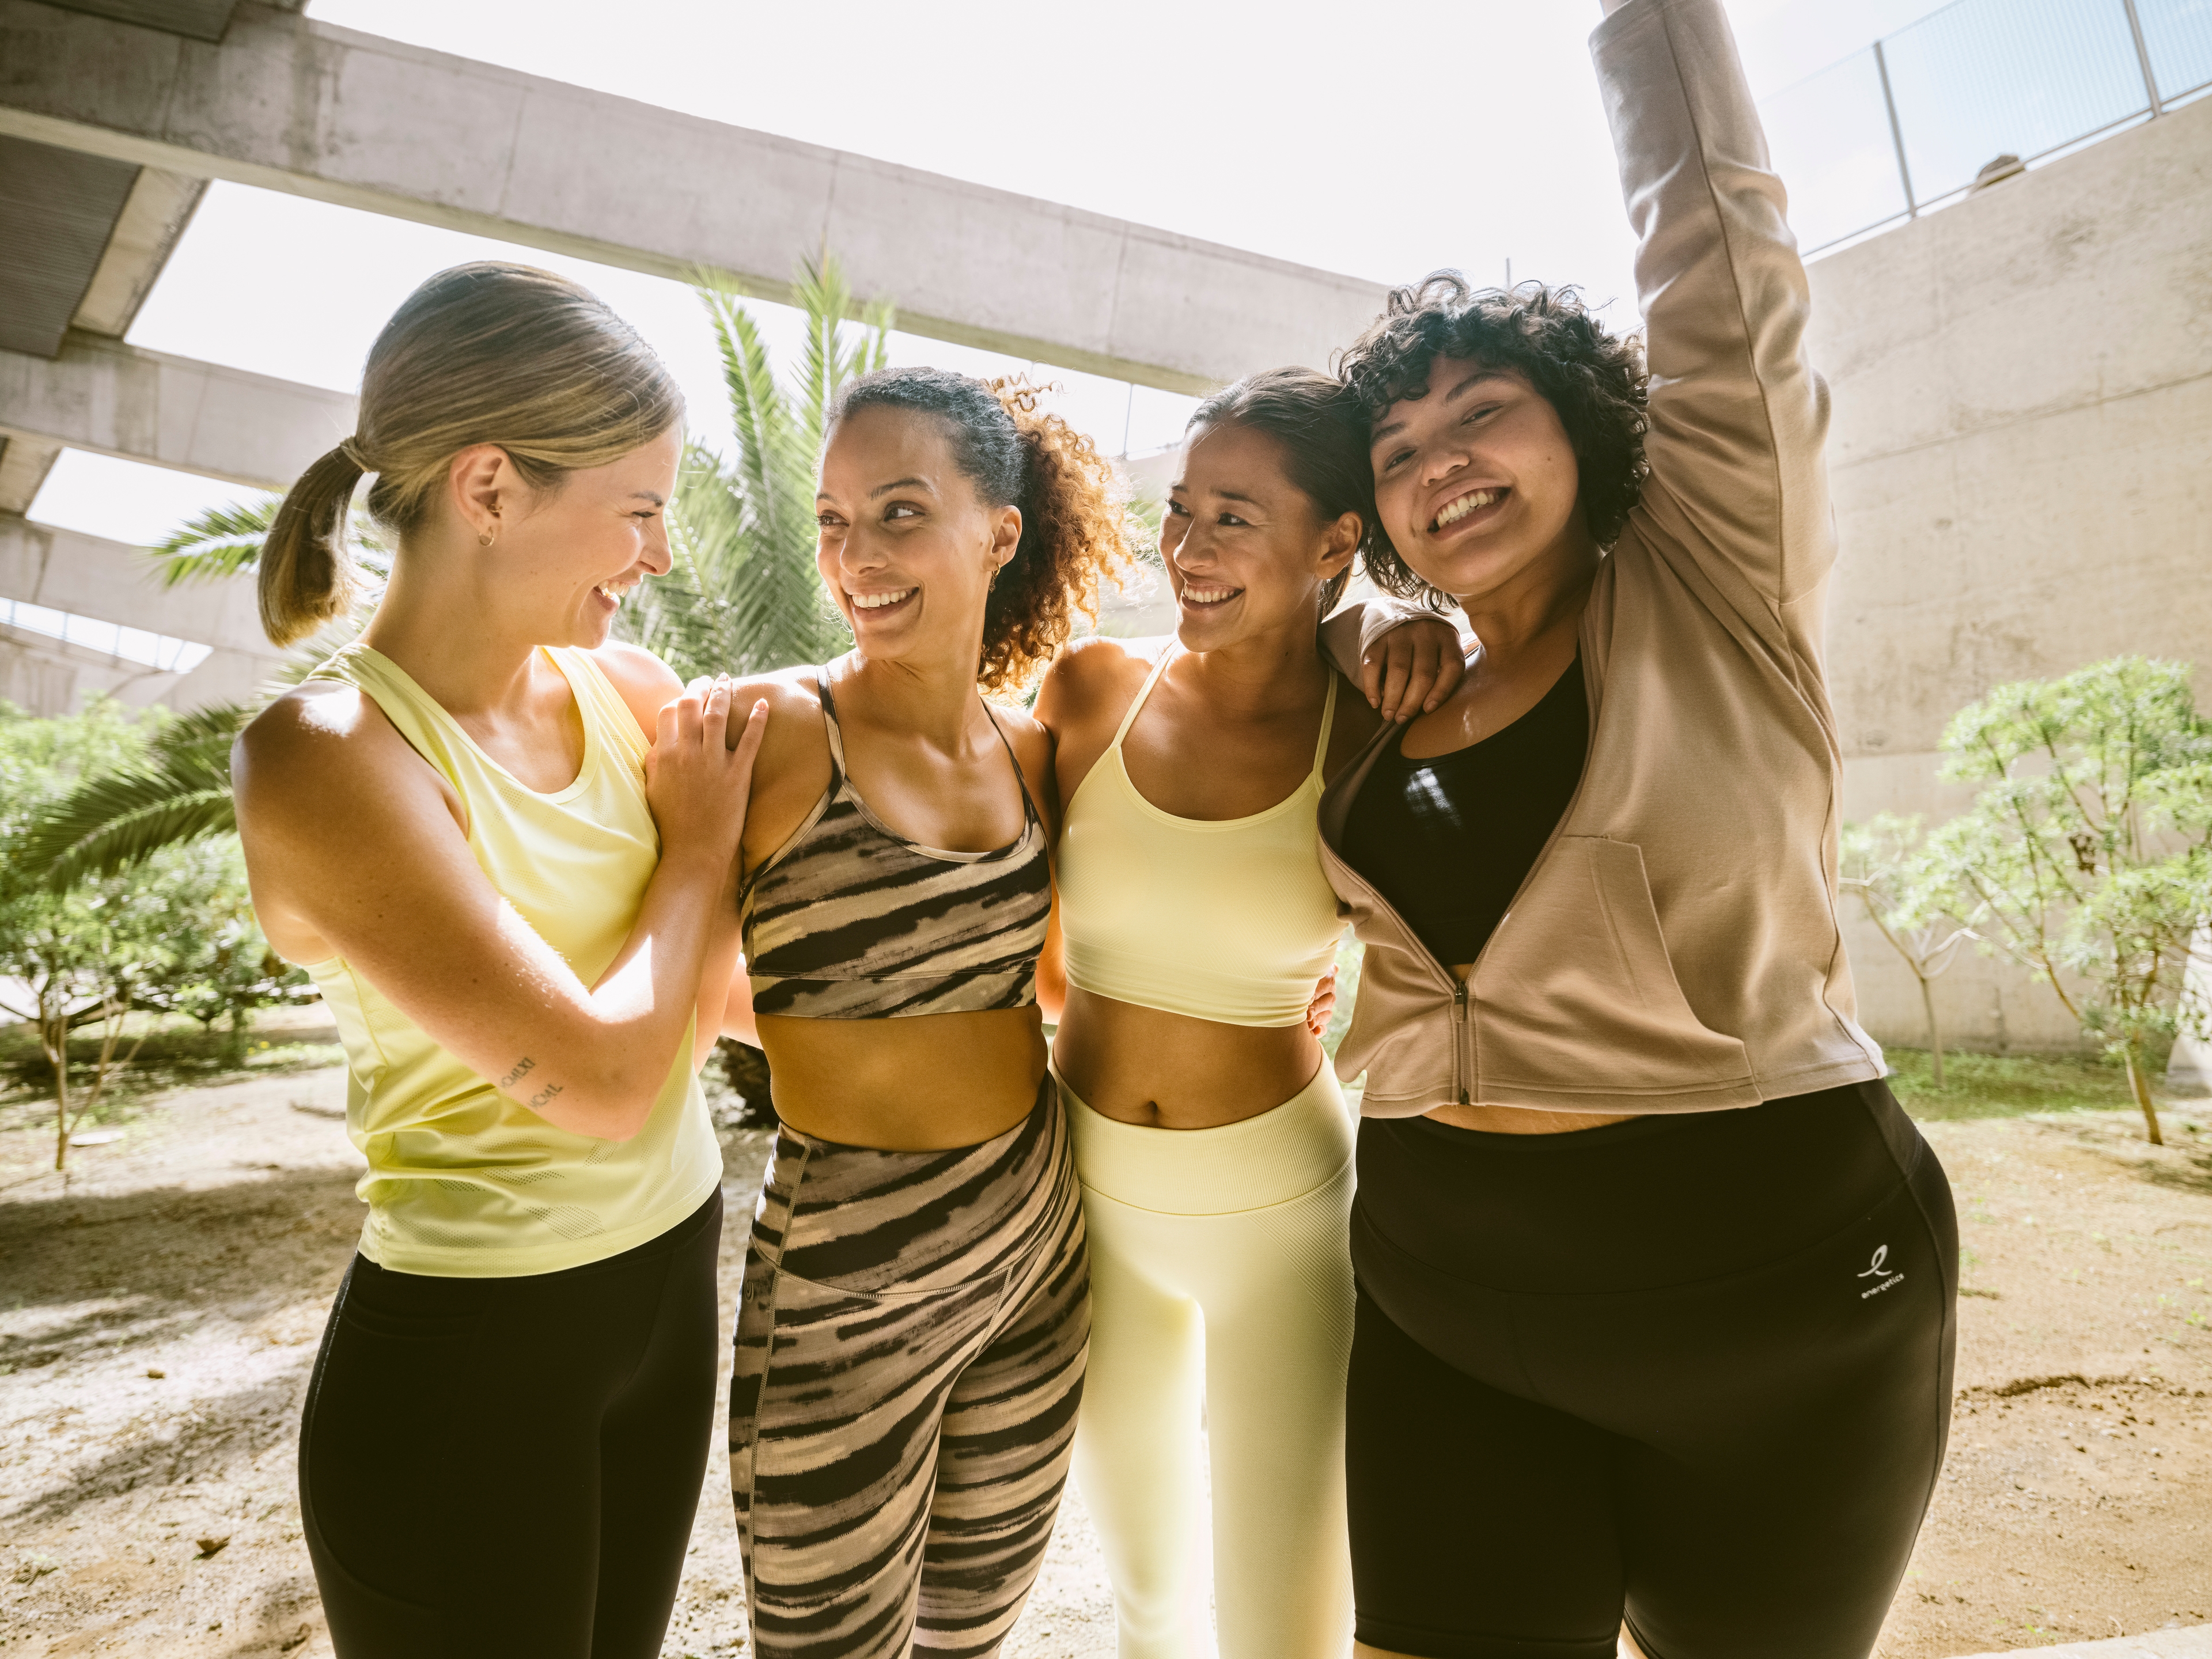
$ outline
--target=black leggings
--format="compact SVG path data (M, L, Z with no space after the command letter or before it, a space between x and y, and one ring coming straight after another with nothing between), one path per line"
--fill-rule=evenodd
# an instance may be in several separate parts
M1949 1185L1935 1156L1882 1084L1865 1083L1727 1112L1644 1118L1590 1131L1536 1137L1474 1133L1416 1118L1362 1124L1352 1249L1360 1291L1346 1402L1349 1497L1358 1638L1376 1648L1432 1659L1612 1659L1623 1618L1652 1659L1865 1659L1909 1559L1943 1455L1950 1415L1958 1244Z
M657 1659L667 1626L708 1457L718 1362L716 1268L722 1212L720 1194L659 1237L610 1259L562 1272L514 1278L444 1278L390 1272L357 1255L340 1288L310 1386L301 1431L299 1476L307 1541L338 1659Z

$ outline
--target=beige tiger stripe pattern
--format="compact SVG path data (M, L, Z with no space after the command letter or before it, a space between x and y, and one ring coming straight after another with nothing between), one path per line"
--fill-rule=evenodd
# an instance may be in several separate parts
M1025 1121L987 1144L942 1152L893 1152L832 1145L783 1127L772 1154L749 1243L735 1344L729 1454L754 1645L761 1659L903 1659L910 1651L986 1659L999 1653L1036 1577L1066 1480L1088 1346L1089 1293L1085 1237L1066 1115L1048 1078Z

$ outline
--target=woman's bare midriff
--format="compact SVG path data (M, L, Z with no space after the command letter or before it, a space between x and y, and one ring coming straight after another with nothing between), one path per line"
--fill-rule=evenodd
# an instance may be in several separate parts
M1182 1130L1213 1128L1257 1116L1298 1095L1326 1060L1319 1042L1304 1025L1249 1027L1221 1024L1121 1002L1070 987L1054 1045L1054 1060L1061 1077L1085 1104L1103 1116L1144 1127Z
M1559 1113L1487 1105L1451 1105L1434 1109L1425 1115L1442 1124L1482 1133L1523 1135L1554 1134L1596 1128L1629 1121L1629 1115ZM1474 963L1454 964L1450 971L1463 984L1473 971Z
M794 1130L832 1143L888 1151L939 1151L977 1145L1012 1129L1032 1110L1048 1059L1039 1011L1033 1007L857 1021L762 1016L757 1020L763 1047L769 1062L778 1115Z

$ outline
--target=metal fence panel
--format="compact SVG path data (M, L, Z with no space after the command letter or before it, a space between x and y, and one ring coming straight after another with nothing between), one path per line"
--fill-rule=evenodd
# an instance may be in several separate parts
M1874 54L1870 47L1766 100L1759 107L1775 169L1789 188L1789 218L1802 248L1811 251L1860 233L1908 212Z
M1916 196L1923 204L1967 187L1982 167L2002 153L2033 158L2148 110L2148 100L2122 0L1960 0L1883 41Z
M2170 101L2204 88L2212 80L2212 0L2136 0L2136 6L2160 99Z

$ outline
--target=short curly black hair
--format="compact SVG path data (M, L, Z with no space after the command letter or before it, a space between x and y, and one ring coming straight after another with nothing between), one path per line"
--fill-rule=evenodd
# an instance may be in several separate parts
M1365 412L1370 429L1401 398L1425 396L1431 369L1438 356L1522 374L1558 413L1577 456L1581 509L1590 536L1602 548L1616 541L1646 477L1647 373L1639 336L1613 334L1595 317L1576 289L1525 281L1511 289L1474 289L1457 271L1443 270L1390 293L1384 313L1338 359L1337 375ZM1449 610L1456 601L1432 588L1404 562L1379 520L1372 520L1362 553L1367 573L1383 590Z

